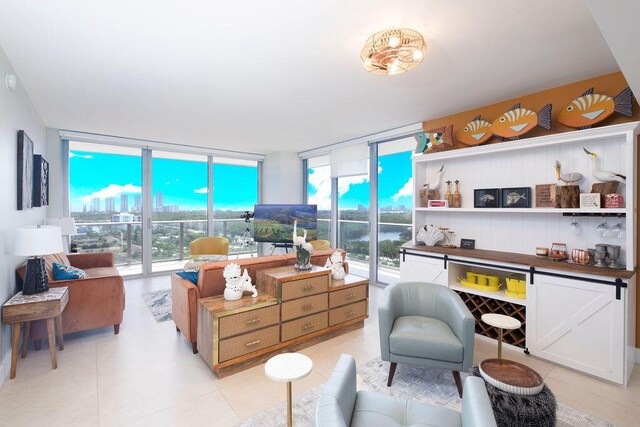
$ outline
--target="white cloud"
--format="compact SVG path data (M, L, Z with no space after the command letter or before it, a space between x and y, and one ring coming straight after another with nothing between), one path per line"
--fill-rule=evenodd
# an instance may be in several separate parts
M404 197L408 197L412 196L413 192L413 177L412 177L408 179L408 180L405 184L397 193L392 196L392 201L397 202L400 198Z
M315 167L312 173L308 175L309 184L315 191L315 195L310 195L309 200L309 204L317 204L319 210L327 210L331 209L331 187L330 166ZM369 181L369 176L353 176L338 179L338 197L342 196L348 192L351 185L361 184ZM378 168L381 172L381 167Z
M114 197L118 196L122 194L141 194L141 187L131 184L127 184L123 186L116 184L110 184L110 185L100 190L82 198L82 202L90 202L94 198L99 198L101 199L110 197Z
M83 155L77 154L72 151L69 151L69 158L73 158L75 157L79 158L90 159L94 157L91 155Z
M207 194L208 192L208 188L206 187L201 187L203 188L195 189L194 188L194 193L199 194Z

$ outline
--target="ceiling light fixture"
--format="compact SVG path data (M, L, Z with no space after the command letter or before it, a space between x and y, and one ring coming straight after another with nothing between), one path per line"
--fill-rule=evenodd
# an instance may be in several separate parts
M389 75L394 75L409 71L421 63L424 58L424 54L426 47L425 41L420 33L414 30L403 28L394 28L377 32L368 38L361 52L361 58L366 69L374 74Z

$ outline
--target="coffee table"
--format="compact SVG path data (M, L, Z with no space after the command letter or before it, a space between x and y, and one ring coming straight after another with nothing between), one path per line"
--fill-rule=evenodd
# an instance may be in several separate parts
M311 372L313 365L312 359L300 353L284 353L275 356L268 360L265 366L265 372L266 376L275 381L287 383L287 423L288 427L292 427L292 382L304 378Z
M498 328L498 359L502 358L503 330L506 329L510 330L517 329L521 327L521 322L513 317L508 316L499 314L490 313L488 314L483 314L480 319L485 323L491 326Z

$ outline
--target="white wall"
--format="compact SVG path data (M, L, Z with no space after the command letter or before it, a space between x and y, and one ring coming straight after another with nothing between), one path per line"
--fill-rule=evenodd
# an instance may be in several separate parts
M19 80L15 91L8 91L4 84L6 72L15 73L4 52L0 47L0 181L3 185L0 195L0 302L3 303L15 293L15 283L14 268L24 260L11 255L14 231L18 226L34 224L43 224L46 217L47 208L34 208L22 211L17 211L17 131L21 129L25 131L34 142L34 152L47 156L45 140L46 136L46 131L42 121L32 105L28 95ZM0 361L4 362L0 368L0 384L8 376L11 350L11 326L3 325L0 329Z

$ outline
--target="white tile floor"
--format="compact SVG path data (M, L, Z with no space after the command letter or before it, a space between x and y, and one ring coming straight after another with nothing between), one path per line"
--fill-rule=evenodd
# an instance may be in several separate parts
M98 426L125 425L148 426L195 426L200 425L231 426L286 399L284 385L266 379L262 365L221 380L215 377L198 355L192 355L190 344L175 330L173 322L156 323L140 296L146 291L171 288L168 276L126 281L127 301L124 321L119 335L113 335L112 328L65 336L65 350L58 353L58 370L51 370L48 352L31 350L27 358L19 361L16 380L6 380L0 391L0 426ZM629 388L625 389L548 363L506 348L504 356L526 363L542 374L560 402L622 426L636 426L640 417L640 369L635 369ZM379 355L376 305L382 289L371 287L370 317L364 328L319 344L302 351L314 360L314 371L305 379L294 384L294 395L325 383L339 355L344 352L354 355L358 364L363 364ZM476 340L475 362L496 355L495 342Z

